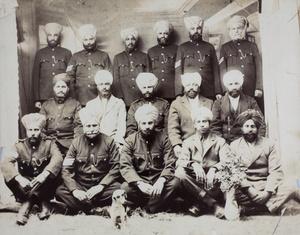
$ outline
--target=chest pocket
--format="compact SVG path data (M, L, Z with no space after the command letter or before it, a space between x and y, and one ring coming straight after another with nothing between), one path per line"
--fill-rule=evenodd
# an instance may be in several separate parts
M30 174L33 170L33 169L30 164L30 160L25 158L24 156L20 156L20 158L18 160L18 168L21 175L26 176L30 175Z
M120 75L120 77L125 77L129 75L130 70L128 65L122 64L118 66L119 71Z
M48 59L44 58L42 58L40 62L40 67L41 71L46 71L50 70L51 66L50 61Z
M194 53L189 53L185 55L184 60L184 67L193 67L195 64L194 57Z
M159 66L159 57L157 56L155 56L151 58L152 71L153 70L154 70L158 68Z
M200 67L204 67L212 65L211 64L211 55L209 54L202 54L198 53L198 58L199 56L198 60L200 63Z
M175 71L175 56L169 55L167 57L167 65L169 68L173 68Z
M234 65L238 64L237 63L237 59L238 53L236 52L229 52L227 55L226 59L227 65L228 67Z
M245 48L242 52L242 55L241 56L245 59L247 64L254 64L255 56L247 47L246 50Z
M142 72L145 72L146 65L142 63L137 64L135 66L135 70L136 74L138 74Z
M110 170L109 157L107 154L100 154L102 155L97 155L97 156L95 160L97 161L95 161L91 159L92 164L100 171L108 172Z
M58 68L61 70L66 71L67 65L67 61L63 58L60 59L60 57L57 61L58 65Z
M47 130L51 129L55 129L55 116L51 114L52 115L48 115L46 119L46 129L49 129Z
M162 156L158 153L154 153L152 154L153 164L154 168L161 169L164 167L164 161L163 156Z
M135 155L134 153L133 160L133 164L137 172L138 173L142 172L145 169L146 165L146 160L144 154L140 154L136 153Z

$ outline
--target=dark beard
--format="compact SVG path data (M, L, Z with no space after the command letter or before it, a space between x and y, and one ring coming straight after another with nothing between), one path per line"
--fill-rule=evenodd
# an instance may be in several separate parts
M195 35L189 35L190 39L195 42L199 42L204 41L202 39L202 35L197 33L193 34Z
M29 144L32 146L37 146L38 145L40 141L39 138L35 137L29 137Z
M91 52L92 52L96 49L97 45L96 41L94 44L87 46L83 44L83 48L84 47L86 51Z
M169 43L169 39L167 38L163 38L166 39L162 41L162 38L157 38L157 41L159 45L163 46L167 46Z
M252 143L257 139L258 134L256 133L252 133L254 132L251 133L243 134L244 138L247 142Z
M240 91L238 90L234 91L232 91L228 92L229 96L234 97L232 98L236 98L240 95Z
M197 96L198 92L197 92L193 90L190 90L185 93L188 98L193 99Z
M153 93L145 93L147 94L143 94L143 98L146 100L152 100L153 96Z

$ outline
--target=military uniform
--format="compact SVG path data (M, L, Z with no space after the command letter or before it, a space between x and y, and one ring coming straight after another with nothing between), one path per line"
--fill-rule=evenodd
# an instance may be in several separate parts
M47 100L53 96L53 87L52 80L54 76L61 73L65 73L69 62L72 55L70 51L67 49L58 46L53 48L46 47L37 51L35 58L33 70L32 81L32 85L33 95L34 101L42 101Z
M177 51L175 67L175 95L181 95L183 92L181 80L181 75L187 72L197 72L201 75L202 79L200 90L200 94L208 98L214 98L216 94L221 94L222 91L221 86L220 78L218 61L216 55L215 49L213 45L207 42L203 41L195 43L196 42L188 41L179 46Z
M168 102L168 101L158 97L156 97L150 102L142 98L132 103L128 111L128 113L126 123L126 136L128 136L133 133L138 131L138 127L137 123L135 119L135 113L137 109L145 104L150 103L155 107L158 109L159 114L158 118L156 122L155 130L158 131L165 131L167 134L167 129L169 110L170 106Z
M149 71L153 73L158 79L158 84L155 91L156 95L159 97L170 99L175 98L175 90L174 92L175 84L175 64L176 54L178 46L176 45L170 45L166 46L156 45L148 50L149 62Z
M163 132L158 132L154 131L152 135L147 139L142 136L141 132L137 132L126 138L124 146L123 145L120 161L120 170L121 174L125 180L121 187L127 192L127 199L132 202L143 205L147 204L148 208L151 212L156 212L165 209L166 203L170 203L171 199L176 197L179 189L179 180L174 177L175 165L176 158L174 156L170 142L169 142L167 134ZM139 190L136 184L137 181L143 181L149 184L153 185L160 177L164 177L166 180L162 193L159 197L154 199Z
M97 71L102 70L106 70L110 71L111 67L111 63L108 53L95 49L94 51L90 51L83 50L74 54L71 59L68 65L67 73L71 78L71 91L74 91L76 99L79 101L81 105L85 106L87 101L96 98L98 94L97 87L94 81L94 77Z
M18 142L12 149L4 159L1 166L1 170L7 185L14 194L17 200L22 202L27 200L30 189L22 188L15 178L19 174L24 177L31 181L35 177L36 177L44 171L48 171L51 173L47 179L39 188L35 190L34 194L40 199L46 198L51 199L55 191L55 178L58 174L60 172L63 159L61 154L58 148L55 143L51 140L47 139L41 139L39 145L35 147L30 145L28 139L25 139ZM15 168L16 161L18 164L18 169Z
M74 136L78 136L80 132L78 111L81 109L80 103L76 100L70 97L63 101L58 99L52 98L44 102L40 111L40 114L46 115L46 120L45 133L47 136L51 136L56 137L59 144L68 149L70 146Z
M244 75L244 82L242 88L244 94L248 95L253 97L255 90L263 90L262 71L262 64L260 56L257 45L255 43L245 40L236 40L234 41L230 41L222 45L220 52L220 62L219 60L221 77L228 71L233 70L237 70L241 71ZM223 92L225 89L223 86Z
M114 79L112 87L112 91L114 95L120 98L123 98L126 106L129 107L133 101L137 100L137 99L141 98L141 93L139 89L136 84L136 78L140 72L145 72L149 70L148 55L136 49L132 53L128 53L124 51L118 54L114 57L113 66L113 75Z
M64 181L64 185L61 185L57 190L57 195L59 199L66 203L71 211L83 211L87 212L96 206L106 206L110 204L113 191L120 188L120 183L117 182L120 176L119 167L119 160L120 156L117 147L112 138L109 137L103 134L99 134L98 136L91 140L84 135L74 139L71 145L63 164L62 173L62 177ZM100 184L105 186L104 190L93 198L88 202L81 202L74 197L72 193L75 189L86 191L95 186Z

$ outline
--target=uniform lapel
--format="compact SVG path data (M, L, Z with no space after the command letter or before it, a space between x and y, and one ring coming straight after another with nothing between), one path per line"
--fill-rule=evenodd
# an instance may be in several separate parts
M239 146L239 150L240 156L238 157L241 157L244 163L247 167L250 167L257 159L261 154L263 150L263 146L261 138L258 138L257 141L253 147L251 148L245 140L244 138L241 138L241 141Z

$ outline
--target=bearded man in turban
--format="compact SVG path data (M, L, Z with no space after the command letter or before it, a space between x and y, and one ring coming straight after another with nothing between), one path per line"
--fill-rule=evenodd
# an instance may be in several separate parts
M187 29L189 33L190 41L185 42L178 47L176 58L175 69L175 96L182 95L183 89L181 82L181 75L188 72L197 72L202 76L201 90L200 94L207 98L214 100L222 97L222 93L219 70L219 66L214 46L207 42L203 41L202 37L204 22L200 17L196 16L193 16L184 18L184 22Z
M113 94L118 97L123 99L128 111L128 109L132 102L142 97L136 85L136 79L139 73L149 71L148 55L142 52L138 48L138 42L139 36L138 32L136 28L128 28L121 31L121 37L123 41L125 46L125 50L114 57L113 66L113 75L114 79L113 88Z
M52 97L52 78L56 75L61 73L65 73L69 62L72 55L70 51L66 48L60 47L61 34L63 27L56 23L49 23L44 26L44 31L46 35L48 46L36 52L32 76L32 84L33 96L35 103L35 107L39 109L41 108L42 103Z
M84 134L73 140L66 157L63 162L62 173L64 184L57 188L56 195L57 199L63 202L67 205L70 214L75 214L81 211L87 214L98 214L103 212L103 207L110 205L112 195L115 190L120 188L120 184L118 180L120 176L119 167L119 162L120 156L117 146L112 138L104 134L100 133L100 124L102 113L90 108L84 108L79 111L79 115L83 128Z
M133 207L144 207L146 212L153 213L166 210L168 206L177 195L179 190L179 180L174 177L175 163L176 159L173 154L172 147L169 141L166 133L155 131L155 126L159 113L156 107L150 104L145 104L138 108L135 114L135 118L138 125L139 131L131 135L125 139L125 143L121 153L120 164L120 171L125 181L122 185L121 188L125 190L127 194L127 200L133 204Z
M54 195L56 183L56 177L60 171L63 159L59 150L55 143L51 140L41 138L41 133L46 123L46 118L44 115L37 113L31 113L22 117L21 121L26 129L27 138L19 141L11 150L4 153L5 157L1 166L1 170L5 180L5 182L14 195L17 202L23 203L22 207L19 210L16 223L19 225L25 225L27 222L32 208L36 203L40 210L38 216L40 220L43 220L49 218L51 209L50 200ZM18 168L17 170L14 163L18 163Z
M71 78L71 91L75 93L75 98L79 101L82 106L85 106L88 101L97 97L98 94L96 85L94 81L94 77L96 73L100 70L105 70L110 71L111 67L111 62L108 54L105 52L97 49L97 43L96 38L97 30L94 25L88 24L80 27L78 31L80 39L83 44L84 50L78 52L73 55L68 65L67 73Z
M152 72L158 79L158 84L155 91L157 96L165 99L170 102L174 100L175 96L174 87L175 89L175 64L176 54L178 46L171 44L171 35L173 31L173 25L167 21L163 20L155 23L154 27L154 31L156 35L158 44L156 46L152 47L148 50L150 72Z

